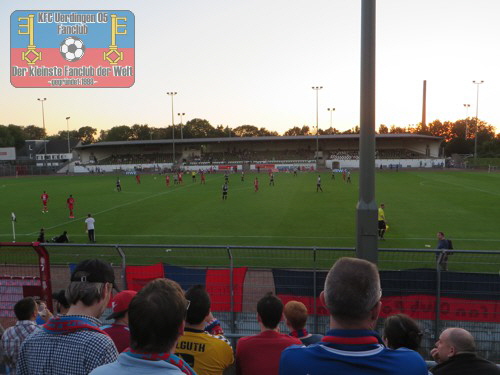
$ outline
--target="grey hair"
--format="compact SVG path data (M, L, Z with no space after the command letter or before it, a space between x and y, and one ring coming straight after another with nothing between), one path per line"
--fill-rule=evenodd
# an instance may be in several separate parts
M380 279L377 268L373 263L360 259L344 257L339 259L330 270L325 280L324 291L326 305L331 315L340 321L349 322L355 322L363 320L369 317L371 311L376 305L381 297Z
M80 301L86 306L90 306L104 298L105 291L104 287L106 283L102 283L82 282L78 281L76 282L71 282L67 288L65 292L65 296L67 300L70 305L74 305Z

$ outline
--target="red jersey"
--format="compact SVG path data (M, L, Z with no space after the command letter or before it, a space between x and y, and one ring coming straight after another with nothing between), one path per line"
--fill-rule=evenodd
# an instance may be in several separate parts
M170 182L170 177L168 174L166 177L166 185L169 186Z
M205 181L205 175L203 174L201 174L201 180L204 181Z
M302 345L299 339L273 331L265 331L257 335L240 338L238 341L236 351L236 373L243 375L265 374L268 375L278 375L281 352L286 348L292 345Z
M120 324L116 324L111 324L100 328L109 335L113 341L119 353L123 352L126 349L130 346L130 332L128 326Z
M41 200L44 202L48 201L49 196L48 195L47 193L43 193L41 196Z
M67 205L71 207L73 206L75 201L74 198L70 197L67 200Z

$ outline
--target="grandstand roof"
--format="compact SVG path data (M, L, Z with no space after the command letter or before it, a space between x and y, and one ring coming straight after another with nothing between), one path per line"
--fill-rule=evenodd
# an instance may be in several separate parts
M314 140L316 139L316 135L309 135L307 136L272 136L250 137L231 137L209 138L195 138L175 139L175 144L211 143L230 142L258 142L281 141ZM173 140L171 139L161 139L159 140L145 140L123 141L101 142L85 145L76 146L77 149L85 149L101 147L140 145L150 145L171 144ZM381 140L388 139L415 139L442 140L443 137L404 133L405 134L377 134L375 138ZM340 140L359 139L359 134L342 134L340 135L319 135L318 139L327 140Z

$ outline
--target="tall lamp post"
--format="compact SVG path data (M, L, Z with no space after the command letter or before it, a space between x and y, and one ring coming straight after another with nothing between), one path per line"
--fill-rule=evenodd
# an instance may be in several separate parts
M468 133L468 120L467 122L468 116L468 111L470 107L470 104L463 104L464 108L465 106L466 112L465 129L465 138L467 141Z
M47 156L46 139L45 121L44 114L44 101L48 100L45 98L41 99L41 98L36 99L41 102L42 108L42 116L44 135L44 140L43 138L44 144L44 165L46 168L47 164L46 157Z
M176 92L167 92L167 96L168 94L171 98L171 103L172 123L172 136L173 144L172 142L173 152L173 164L175 164L175 134L174 115L174 96L178 93Z
M330 113L330 128L334 127L333 126L332 116L334 111L335 111L335 108L327 108L327 109Z
M181 135L181 139L183 139L183 115L184 117L185 113L178 113L178 116L180 116L180 123Z
M68 149L68 153L69 155L71 151L70 150L70 144L69 127L69 121L70 117L66 117L67 125L67 137Z
M324 87L320 86L313 86L312 89L316 91L316 159L316 169L318 169L318 162L319 144L319 118L318 105L319 91Z
M478 126L478 113L479 93L479 85L485 82L482 80L480 81L473 81L474 84L476 84L477 90L476 110L476 121L475 132L474 151L474 159L477 159L477 146Z

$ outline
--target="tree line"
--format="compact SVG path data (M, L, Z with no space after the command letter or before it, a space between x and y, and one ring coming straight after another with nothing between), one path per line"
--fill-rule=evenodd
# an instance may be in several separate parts
M278 132L251 125L243 125L233 128L221 125L213 126L207 120L195 118L182 125L177 124L173 133L172 125L160 128L150 126L146 124L122 125L113 127L108 130L101 130L98 136L98 130L90 126L85 126L69 132L69 138L87 144L103 141L157 140L162 139L198 138L278 136ZM378 134L397 134L408 133L444 137L443 144L447 156L456 153L464 154L473 153L476 128L475 118L470 118L454 121L456 122L436 120L427 124L408 125L407 127L380 125L378 129ZM44 139L56 139L67 140L68 132L64 130L54 135L47 135L44 129L33 125L21 126L11 124L6 126L0 124L0 147L22 147L25 140ZM495 127L479 119L477 123L478 154L483 157L500 157L500 134L495 135ZM295 126L282 133L285 136L316 135L316 130L307 125L301 127ZM360 130L359 125L342 132L335 128L319 129L318 134L323 135L348 134L359 134Z

